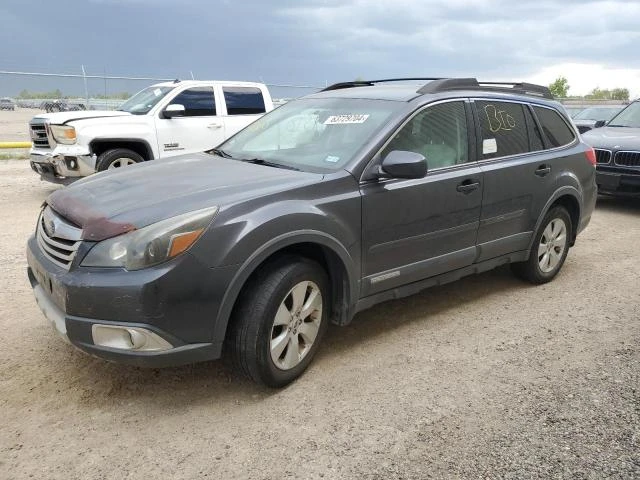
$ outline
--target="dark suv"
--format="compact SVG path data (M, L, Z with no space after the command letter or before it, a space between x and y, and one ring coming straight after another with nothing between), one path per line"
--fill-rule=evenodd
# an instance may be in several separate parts
M36 233L28 240L28 274L40 308L70 342L82 350L110 360L146 366L167 366L218 358L225 350L248 376L270 386L283 386L300 375L311 361L330 322L345 326L359 310L510 262L518 275L536 284L550 281L558 273L578 233L589 223L596 197L594 150L583 143L561 107L544 87L526 84L480 84L474 79L422 79L423 86L391 84L391 80L342 83L275 109L210 152L136 165L121 171L102 172L50 195L38 219Z
M640 101L636 100L615 116L604 127L602 122L595 125L598 127L583 134L584 141L595 148L597 160L597 181L599 193L618 196L640 196Z

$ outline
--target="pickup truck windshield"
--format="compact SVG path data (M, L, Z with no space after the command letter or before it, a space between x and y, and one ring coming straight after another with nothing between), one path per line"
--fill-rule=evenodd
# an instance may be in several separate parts
M640 128L640 102L634 102L629 105L610 121L608 126L615 127L625 127Z
M157 87L151 86L139 92L122 104L118 110L138 115L142 115L146 114L163 98L175 87Z
M328 98L308 98L289 102L257 120L226 142L220 145L214 153L222 151L226 156L234 159L274 164L305 171L324 172L335 171L345 166L362 148L371 137L382 127L392 114L405 106L402 102L364 99Z

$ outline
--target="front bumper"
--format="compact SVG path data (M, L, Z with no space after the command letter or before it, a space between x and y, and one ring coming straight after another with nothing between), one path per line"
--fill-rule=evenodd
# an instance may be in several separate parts
M624 196L640 196L640 172L637 174L598 171L596 173L596 180L599 193Z
M95 167L96 159L95 155L79 153L72 150L67 152L57 148L51 151L40 151L33 149L30 154L30 160L31 168L40 175L42 179L55 183L67 184L82 177L95 173Z
M30 237L27 248L28 276L37 302L43 313L63 338L81 350L104 359L138 366L151 367L175 366L220 358L224 338L212 338L221 298L236 269L226 267L213 269L207 268L187 253L163 265L133 272L116 269L92 269L74 266L67 271L50 262L41 252L34 237ZM145 351L108 347L94 343L93 325L143 329L157 335L170 344L167 350Z

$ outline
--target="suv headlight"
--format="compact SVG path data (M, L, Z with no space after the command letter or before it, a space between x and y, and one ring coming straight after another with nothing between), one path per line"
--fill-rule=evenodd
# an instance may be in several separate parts
M74 127L61 125L51 125L50 128L53 136L56 142L63 144L76 144L76 132Z
M88 253L81 263L82 266L101 267L120 267L130 270L137 270L159 264L177 256L186 251L194 244L211 222L218 210L216 206L173 217L125 234L99 242Z

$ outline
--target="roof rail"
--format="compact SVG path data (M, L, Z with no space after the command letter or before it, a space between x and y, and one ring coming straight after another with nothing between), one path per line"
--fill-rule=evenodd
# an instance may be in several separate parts
M554 98L550 91L547 87L523 82L479 82L474 78L451 78L431 82L418 89L418 93L424 94L429 93L435 93L452 90L488 90L497 92L514 93L537 96L552 99Z
M373 80L359 80L347 82L342 82L333 84L319 91L326 91L337 90L347 88L357 87L364 86L372 86L377 83L393 82L408 81L429 81L440 80L443 78L419 77L414 77L410 78L396 78Z

